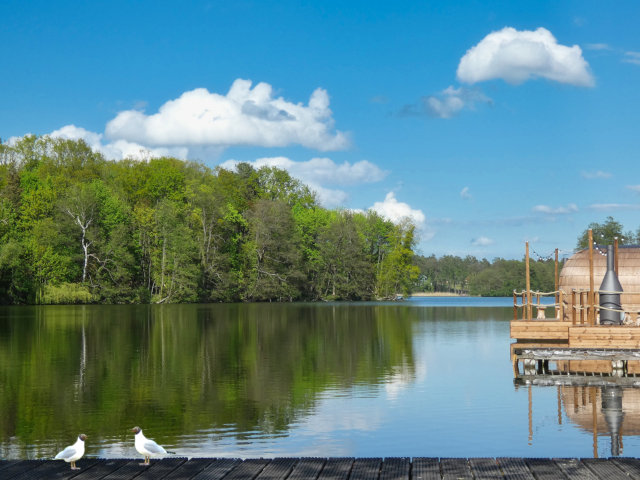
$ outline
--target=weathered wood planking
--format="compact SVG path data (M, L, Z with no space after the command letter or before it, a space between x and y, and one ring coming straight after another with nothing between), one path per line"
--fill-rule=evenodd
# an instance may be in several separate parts
M519 339L546 340L559 340L568 341L569 337L569 328L572 323L557 321L532 321L514 320L510 322L511 338Z
M640 460L632 458L593 459L474 458L404 458L312 458L240 459L170 458L151 462L151 466L140 465L140 460L82 459L78 463L82 470L72 471L65 462L45 460L7 461L0 460L0 480L31 479L117 480L146 479L169 480L314 480L325 479L366 480L447 480L460 479L493 480L497 479L516 480L556 479L560 478L581 480L618 479L640 479Z
M577 348L605 348L628 349L640 349L640 328L636 327L620 326L594 326L590 327L584 326L573 326L569 328L569 346Z

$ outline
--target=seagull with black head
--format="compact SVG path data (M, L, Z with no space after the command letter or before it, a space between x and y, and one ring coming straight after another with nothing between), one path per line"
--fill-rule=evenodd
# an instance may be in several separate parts
M139 465L150 465L150 456L162 455L166 455L167 453L165 449L154 441L145 437L140 427L136 426L130 430L135 433L135 447L138 452L144 456L145 461Z
M80 468L75 466L75 462L77 461L84 455L85 449L84 441L86 440L87 436L84 434L80 434L77 439L76 443L67 447L56 455L54 459L62 459L69 463L72 470L80 470Z

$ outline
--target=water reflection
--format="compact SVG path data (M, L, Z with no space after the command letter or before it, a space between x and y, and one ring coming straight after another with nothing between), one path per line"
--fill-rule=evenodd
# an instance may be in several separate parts
M189 449L189 444L231 436L239 444L281 437L315 411L325 392L350 395L354 388L360 388L363 394L379 385L393 389L415 377L411 314L402 306L375 307L258 304L246 305L30 307L0 309L0 456L4 458L37 458L46 456L82 431L100 432L92 436L94 443L104 445L102 453L119 455L133 425L141 425L166 444Z
M623 434L628 437L640 435L640 388L631 386L631 382L625 382L626 386L617 385L614 381L601 377L556 378L551 381L541 376L538 382L516 378L516 388L527 385L529 404L529 443L532 444L534 433L533 421L534 411L533 389L544 389L553 388L557 389L557 424L562 425L563 414L573 424L592 435L594 459L599 457L599 438L608 437L611 457L623 455Z

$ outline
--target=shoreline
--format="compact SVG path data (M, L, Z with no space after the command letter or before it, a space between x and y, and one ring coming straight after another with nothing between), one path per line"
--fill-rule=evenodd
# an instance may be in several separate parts
M415 292L410 295L410 297L472 297L471 295L465 294L461 294L446 292Z

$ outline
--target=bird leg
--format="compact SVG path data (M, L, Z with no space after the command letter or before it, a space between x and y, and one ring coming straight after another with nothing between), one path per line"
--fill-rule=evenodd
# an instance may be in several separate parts
M146 466L150 465L150 457L145 455L145 459L144 463L140 463L140 465L142 465Z
M71 466L71 470L80 470L80 468L78 467L76 467L75 462L70 462Z

